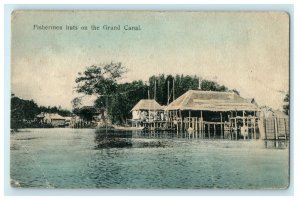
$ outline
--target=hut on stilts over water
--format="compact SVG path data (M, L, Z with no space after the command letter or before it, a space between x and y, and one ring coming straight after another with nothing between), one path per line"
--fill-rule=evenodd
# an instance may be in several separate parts
M189 90L171 103L164 109L168 114L168 118L172 123L175 130L177 130L177 134L184 134L185 137L200 138L207 138L211 139L215 138L244 139L257 139L260 137L259 128L260 121L258 117L259 115L259 107L254 103L252 103L233 92L221 92L211 91Z
M131 109L132 114L132 118L131 122L133 127L150 127L150 126L160 122L164 121L164 107L162 106L157 102L153 99L142 99Z

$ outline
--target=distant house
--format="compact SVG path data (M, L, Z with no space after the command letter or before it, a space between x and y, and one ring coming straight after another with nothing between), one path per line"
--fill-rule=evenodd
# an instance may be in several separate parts
M132 113L132 120L139 121L148 121L159 120L163 120L164 116L164 107L159 104L159 103L152 99L142 99L133 107L131 111Z
M66 122L66 119L62 116L56 113L46 113L42 112L41 114L37 115L37 119L42 123L46 124L51 125L54 127L64 127Z

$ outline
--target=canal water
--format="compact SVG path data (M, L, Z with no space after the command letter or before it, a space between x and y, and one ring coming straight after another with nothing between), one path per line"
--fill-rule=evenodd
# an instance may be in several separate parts
M11 135L10 168L11 183L12 187L57 188L153 188L161 189L166 188L181 188L185 189L192 188L251 189L280 189L287 188L289 184L289 147L286 141L277 142L271 141L251 141L210 140L175 138L153 135L144 135L134 132L132 136L126 134L128 138L110 138L104 137L101 131L97 132L93 129L73 129L24 129Z

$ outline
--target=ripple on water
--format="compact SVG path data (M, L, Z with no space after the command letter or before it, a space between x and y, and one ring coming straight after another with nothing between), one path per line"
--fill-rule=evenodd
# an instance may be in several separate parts
M101 138L91 129L33 129L28 132L15 133L11 141L11 175L14 185L24 187L38 187L45 188L49 186L59 188L241 188L245 189L266 188L281 188L289 184L289 162L288 144L266 144L262 141L231 141L209 140L196 140L153 138ZM280 150L275 148L280 146Z

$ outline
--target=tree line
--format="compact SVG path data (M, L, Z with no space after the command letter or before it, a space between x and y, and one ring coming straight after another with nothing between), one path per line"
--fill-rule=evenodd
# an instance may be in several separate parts
M37 103L32 100L25 100L18 97L13 94L11 96L11 128L14 129L22 128L39 127L39 125L36 120L36 116L42 112L53 113L57 113L61 115L62 116L70 116L72 113L68 110L66 110L56 106L52 107L39 106Z

